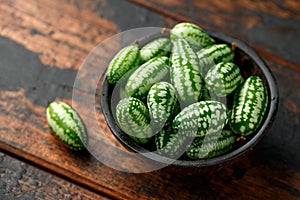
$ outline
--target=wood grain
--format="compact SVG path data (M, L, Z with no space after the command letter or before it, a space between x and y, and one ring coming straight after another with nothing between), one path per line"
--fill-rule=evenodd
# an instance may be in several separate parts
M43 64L50 66L58 66L68 68L79 69L80 65L85 57L94 47L99 42L114 34L118 33L118 29L114 23L105 19L99 17L100 13L96 13L94 6L103 2L98 0L92 3L81 1L80 7L71 1L64 1L30 0L28 1L11 0L0 3L1 22L0 23L0 34L25 46L29 50L38 54Z
M88 52L100 41L124 28L119 24L129 22L130 18L119 19L117 14L120 9L118 1L49 1L43 0L19 1L0 1L0 70L0 149L15 156L87 189L113 199L268 199L300 199L300 161L299 150L300 137L298 133L300 126L300 95L298 66L286 60L285 54L278 56L276 51L266 55L260 53L272 70L277 80L280 93L280 103L277 118L268 134L248 156L218 171L213 171L209 174L180 174L164 169L148 173L138 174L127 173L112 169L99 162L88 152L74 152L69 150L51 134L46 122L45 113L47 103L56 100L60 100L71 103L72 94L74 81L82 60L86 57ZM143 8L140 13L131 13L131 18L136 17L139 23L145 26L156 24L153 20L146 21L147 18L164 20L157 22L157 26L164 24L170 26L175 23L177 18L171 18L157 14ZM118 158L119 154L109 155L111 144L120 145L111 135L102 116L98 113L99 127L100 125L99 137L106 136L104 144L107 148L103 155L107 155L106 160L112 160ZM175 13L182 8L182 1L164 1L160 5L168 6L172 5ZM135 5L122 0L121 7L126 12L130 12L131 8L138 9ZM143 167L142 160L123 164L125 168L133 166ZM262 52L269 52L269 46L264 43L259 43ZM265 13L264 7L260 4L250 9ZM279 16L298 19L298 15L288 15L283 12ZM248 22L235 20L240 26L247 27ZM89 96L96 95L82 90L83 95ZM236 32L236 36L245 37L244 32ZM225 30L225 26L218 25L221 30ZM152 8L155 1L149 1ZM89 112L82 114L89 117ZM146 5L146 0L140 4ZM294 66L295 70L288 66ZM224 12L229 8L224 8Z
M96 199L109 199L105 197L78 186L53 175L52 175L34 167L0 152L0 175L1 179L0 184L0 199L14 199L18 198L27 199L74 199L78 200L85 199L89 200Z
M300 44L298 38L298 34L300 30L300 2L296 0L278 1L274 0L270 1L252 1L248 0L236 1L229 0L223 1L216 0L194 1L188 1L180 0L176 1L164 0L152 0L148 1L140 0L129 0L133 2L180 21L187 21L195 23L204 28L212 30L219 31L238 38L251 46L261 55L299 72L300 59L295 50Z

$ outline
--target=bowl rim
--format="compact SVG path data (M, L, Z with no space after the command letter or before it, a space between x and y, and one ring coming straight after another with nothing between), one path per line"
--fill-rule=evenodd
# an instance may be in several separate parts
M225 163L243 155L248 151L253 149L253 148L263 137L267 133L275 119L278 107L279 99L279 95L277 83L271 71L264 61L259 57L255 51L243 42L235 38L220 32L208 30L205 31L214 38L228 44L236 43L236 47L246 54L255 63L262 72L266 80L269 91L269 100L268 104L269 111L260 125L259 129L246 143L235 149L223 155L208 159L194 160L174 160L151 152L135 142L120 129L111 112L108 96L109 88L114 87L107 82L106 71L104 72L101 87L101 100L100 98L101 109L107 124L113 134L121 143L124 146L128 149L136 153L139 153L145 157L154 161L162 163L172 163L169 165L184 167L206 167ZM166 35L162 33L154 34L138 40L139 41L150 41L158 37L165 37ZM151 154L144 154L149 152Z

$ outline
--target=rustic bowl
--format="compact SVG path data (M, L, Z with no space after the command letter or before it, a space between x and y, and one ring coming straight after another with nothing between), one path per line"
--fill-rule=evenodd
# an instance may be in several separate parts
M235 58L234 62L240 67L243 77L247 77L251 75L259 76L264 82L268 90L269 100L266 113L260 126L257 131L247 138L246 142L236 148L232 151L218 157L202 160L190 160L184 157L176 160L167 167L177 171L208 171L206 169L219 168L236 160L250 150L260 141L270 128L276 114L278 105L278 90L276 82L270 70L259 56L248 46L242 42L234 38L218 32L207 31L211 37L215 39L217 43L223 43L231 45L234 43L236 45L235 52ZM129 150L138 153L144 153L154 150L153 144L143 145L138 144L127 135L119 128L114 116L114 109L119 99L111 99L112 93L114 86L108 83L105 73L102 79L103 80L101 88L101 108L107 123L115 137ZM168 37L168 34L159 33L144 37L138 40L141 47L150 41L159 37ZM148 158L157 162L166 162L166 158L153 153L153 157L148 157Z

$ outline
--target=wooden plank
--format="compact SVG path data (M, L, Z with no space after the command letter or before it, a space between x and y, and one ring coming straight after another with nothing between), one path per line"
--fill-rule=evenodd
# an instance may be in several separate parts
M257 198L265 199L270 198L293 199L300 198L300 159L298 155L300 138L296 133L299 128L300 89L295 83L299 83L299 73L288 69L272 59L267 59L267 64L270 65L276 76L281 94L281 101L277 119L269 133L254 151L246 158L211 174L179 174L162 169L151 173L135 174L121 172L110 168L99 162L87 152L78 153L66 149L51 133L46 123L45 110L48 102L56 99L71 102L72 89L75 77L80 64L95 42L88 35L93 35L100 40L118 31L119 25L114 25L120 19L114 18L118 4L101 1L28 1L28 5L20 1L0 2L2 28L0 34L0 52L2 56L1 62L0 87L0 148L22 157L26 160L93 191L98 191L111 198L120 199L201 199L230 198L234 199ZM55 43L56 37L46 34L40 35L35 33L51 27L56 27L55 31L61 34L59 42ZM103 118L99 118L99 124L104 130L101 134L110 135L106 144L118 143L109 133ZM153 16L153 18L165 20L163 24L173 24L174 20L143 10L143 16ZM103 19L100 14L104 8L111 10L110 19ZM40 25L25 23L27 18L34 21L40 19ZM91 33L84 29L79 28L85 23L92 29ZM94 26L103 26L103 31L95 33ZM123 9L132 8L131 4L122 2ZM141 163L124 163L124 166L137 165ZM119 158L117 154L113 157L108 156L107 160ZM79 40L86 40L87 46L83 45ZM60 16L66 16L67 20L59 20ZM78 37L79 42L68 38ZM30 26L36 28L32 35ZM144 21L144 25L148 26L148 21ZM56 62L50 62L55 57ZM100 8L97 12L94 7ZM84 14L85 18L78 17Z
M109 199L105 197L90 191L86 189L43 171L5 154L0 152L0 199L15 199L19 198L26 199L85 199Z
M43 64L50 66L60 66L66 68L73 68L78 69L83 60L89 52L93 49L96 44L119 31L114 23L103 18L99 18L99 13L95 12L95 7L103 1L99 0L92 3L90 1L86 2L82 1L80 7L74 3L70 3L70 1L53 1L41 0L37 1L33 0L25 1L1 1L0 6L1 19L0 24L0 35L7 37L23 45L32 52L38 53L39 57Z
M296 0L278 1L274 0L270 1L251 1L249 0L235 1L228 0L220 2L219 0L191 1L177 0L178 1L162 0L130 0L130 1L153 10L166 16L171 17L179 21L187 21L195 23L204 28L212 30L219 31L238 38L251 46L262 56L272 60L299 72L300 59L295 50L300 44L298 37L300 30L300 2Z

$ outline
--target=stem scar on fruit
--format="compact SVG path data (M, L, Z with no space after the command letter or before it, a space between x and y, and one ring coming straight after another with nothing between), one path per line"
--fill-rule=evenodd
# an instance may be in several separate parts
M169 29L165 28L162 28L161 31L162 34L166 34L170 32Z
M245 141L246 139L247 138L243 135L242 135L236 138L237 143L238 142L241 141Z
M233 43L232 41L231 46L232 51L236 51L235 50L237 46L237 45L234 41Z

